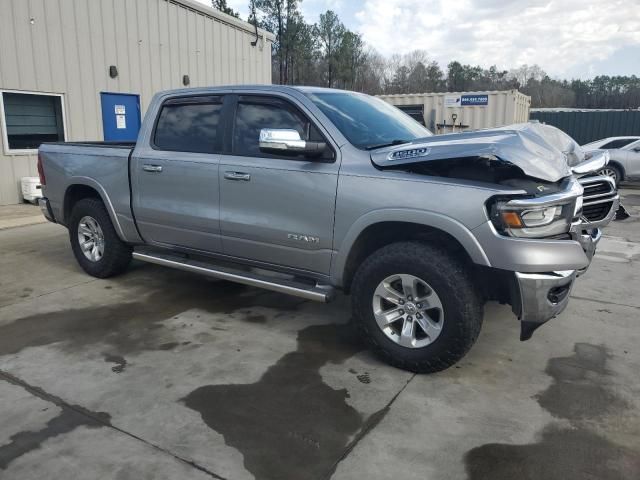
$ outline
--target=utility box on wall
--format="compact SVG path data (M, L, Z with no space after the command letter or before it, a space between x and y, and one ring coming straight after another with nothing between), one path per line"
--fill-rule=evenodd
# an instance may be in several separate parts
M528 121L531 98L515 90L472 92L447 92L435 93L379 95L380 98L404 111L419 121L422 114L422 123L434 133L439 134L489 128Z

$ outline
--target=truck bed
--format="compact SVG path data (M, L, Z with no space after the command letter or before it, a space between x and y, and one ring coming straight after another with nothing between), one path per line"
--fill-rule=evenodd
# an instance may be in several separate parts
M118 233L124 238L135 240L138 236L133 220L131 210L129 171L129 160L135 144L120 142L59 142L57 143L45 143L40 146L39 153L46 179L46 194L57 222L66 224L68 212L65 212L64 199L69 188L90 187L99 193L109 212Z

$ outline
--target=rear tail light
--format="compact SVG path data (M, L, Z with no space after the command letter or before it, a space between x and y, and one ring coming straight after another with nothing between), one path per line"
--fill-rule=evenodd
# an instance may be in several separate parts
M38 152L37 169L39 177L40 183L42 186L46 185L46 179L44 173L42 158L42 156L41 152Z

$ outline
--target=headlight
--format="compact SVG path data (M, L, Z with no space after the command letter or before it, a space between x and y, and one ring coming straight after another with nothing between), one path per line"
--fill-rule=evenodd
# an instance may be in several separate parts
M581 215L583 187L573 178L569 178L566 183L565 190L549 195L530 198L517 197L505 198L492 198L488 204L487 209L491 220L497 230L502 234L517 237L541 238L559 235L569 232L572 222Z
M495 224L500 230L506 231L509 235L517 237L542 237L555 235L568 232L570 226L572 214L566 215L564 211L573 210L572 206L564 205L534 208L527 208L523 209L510 207L508 203L497 203L497 212Z

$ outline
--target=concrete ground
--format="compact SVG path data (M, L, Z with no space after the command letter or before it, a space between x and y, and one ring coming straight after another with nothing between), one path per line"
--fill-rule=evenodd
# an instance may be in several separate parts
M50 478L97 479L389 479L640 479L640 204L640 189L622 191L634 218L611 224L589 272L579 280L567 311L523 343L518 341L519 325L508 308L489 303L482 332L472 351L455 367L435 375L415 375L385 366L367 352L345 326L349 319L348 298L327 306L148 265L134 264L124 276L100 281L81 273L69 249L66 230L50 223L0 230L0 478L18 480Z
M46 220L42 214L39 207L30 203L21 203L23 204L0 206L0 230L41 223L45 223Z

